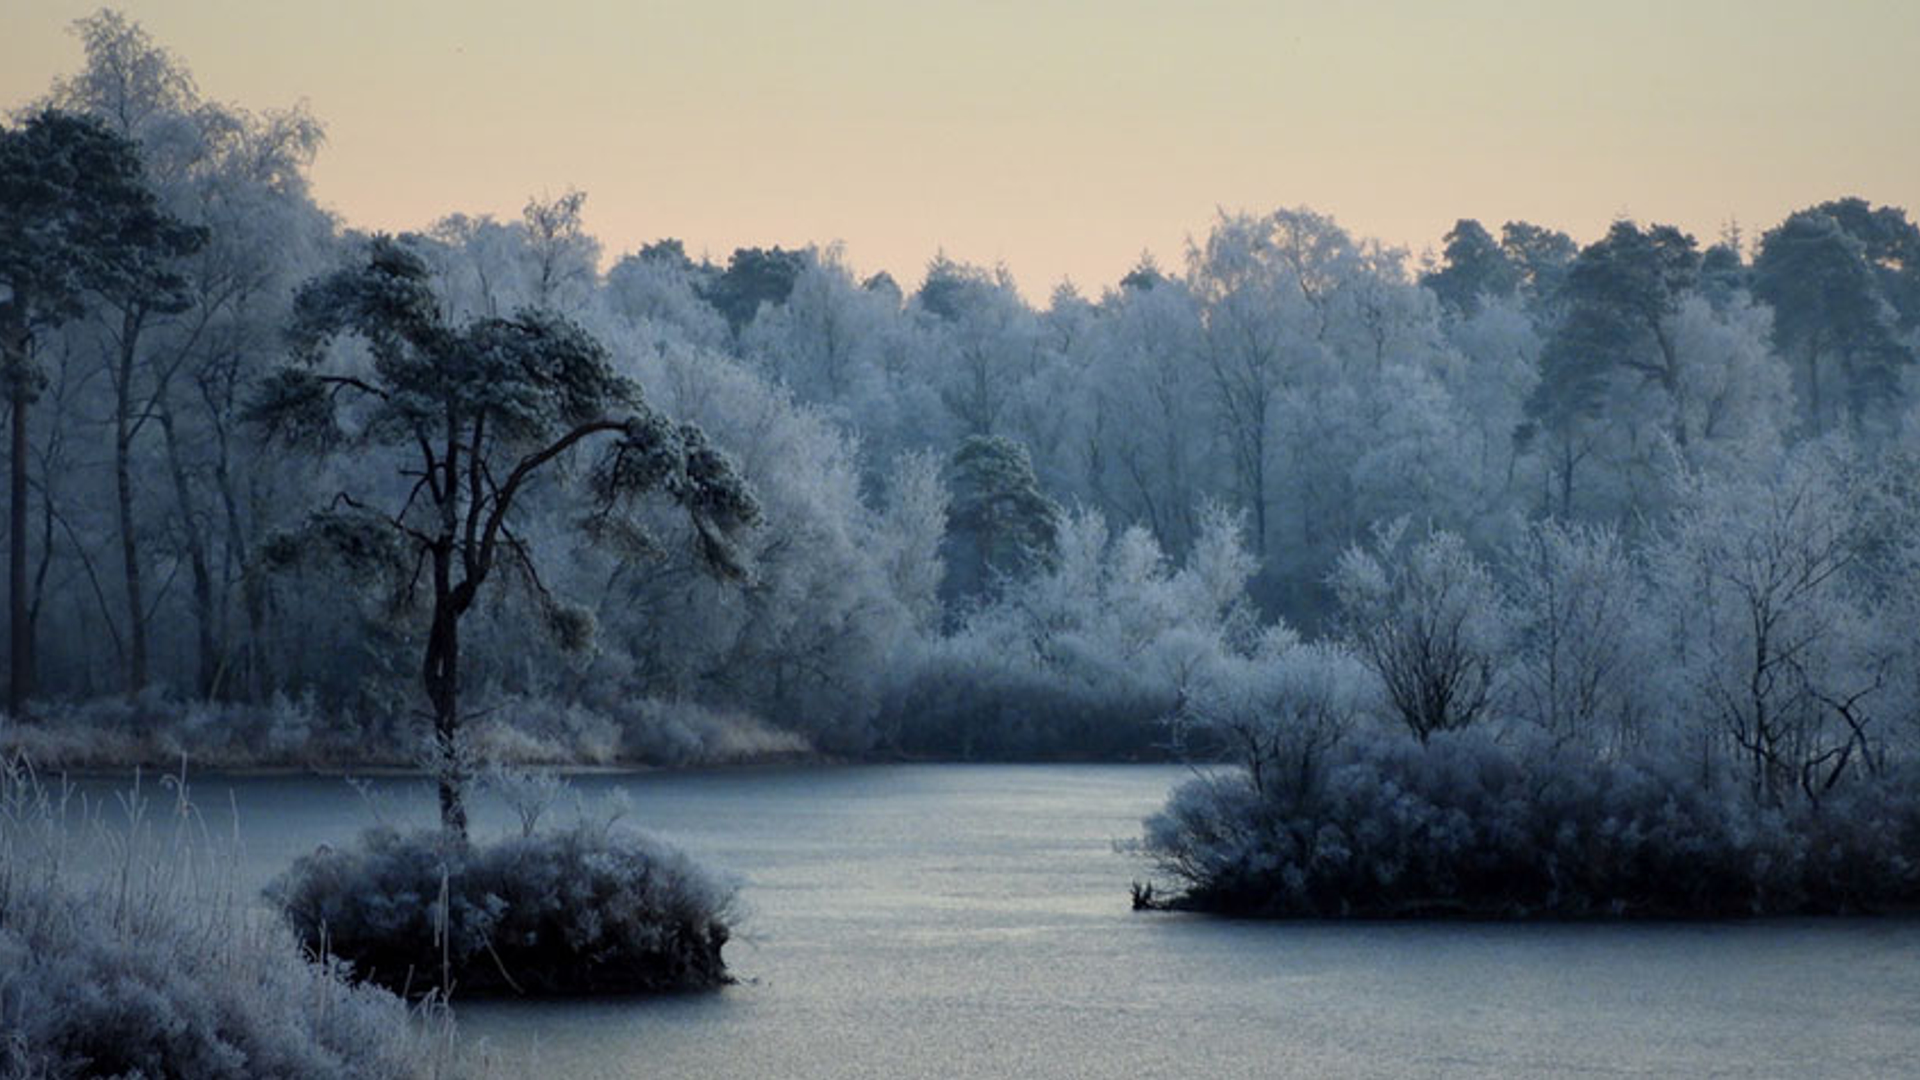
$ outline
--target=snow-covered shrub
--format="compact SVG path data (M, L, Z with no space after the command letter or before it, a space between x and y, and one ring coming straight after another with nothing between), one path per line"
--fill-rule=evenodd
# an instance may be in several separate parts
M1354 652L1378 673L1394 713L1423 743L1436 732L1463 728L1482 716L1494 702L1509 637L1510 610L1497 582L1459 536L1441 530L1402 548L1405 518L1377 531L1375 551L1352 546L1340 558L1330 580L1337 598L1344 635Z
M1176 790L1163 810L1147 820L1143 850L1184 889L1173 905L1267 916L1686 917L1906 910L1920 908L1920 787L1906 774L1850 785L1823 804L1764 808L1733 784L1704 785L1669 755L1601 759L1520 728L1503 741L1484 729L1434 733L1425 745L1386 733L1345 741L1331 754L1318 787L1303 792L1284 782L1258 789L1238 770L1197 779Z
M663 514L643 516L654 550L642 558L582 553L567 572L578 594L596 596L603 664L622 668L615 677L633 696L702 703L728 712L751 712L831 752L857 752L867 749L889 656L915 619L913 595L901 595L892 574L896 547L913 539L889 531L898 522L862 502L858 443L829 419L724 355L681 347L654 348L615 325L606 330L624 374L640 382L656 404L702 426L728 453L760 499L762 526L744 544L752 578L738 587L720 586L691 572L698 541L687 525Z
M1257 793L1282 784L1301 797L1319 786L1326 756L1369 716L1380 713L1383 704L1379 679L1357 657L1336 642L1301 643L1286 627L1274 626L1251 655L1219 657L1194 679L1175 718L1183 746L1205 752L1218 751L1246 769L1247 779Z
M1685 473L1676 481L1682 504L1650 551L1659 619L1670 644L1667 664L1677 677L1681 715L1720 749L1757 797L1770 802L1826 799L1849 775L1877 771L1887 751L1888 719L1899 710L1890 677L1901 649L1882 630L1900 615L1886 604L1870 566L1876 539L1872 530L1873 476L1845 446L1811 442L1777 459L1773 472L1748 479Z
M965 638L934 642L907 663L907 673L888 700L885 713L891 720L885 735L894 746L911 754L970 760L1073 758L1121 759L1162 754L1165 737L1162 721L1174 711L1175 699L1169 687L1152 685L1125 668L1102 667L1067 671L1038 668L998 654L993 648Z
M321 711L311 694L294 697L278 694L259 704L178 699L156 688L133 698L117 695L76 702L49 702L38 705L33 719L0 725L0 754L23 755L44 768L127 767L137 765L171 766L188 756L197 767L238 768L269 764L322 764L346 761L405 760L405 750L388 735Z
M17 758L0 769L0 1077L116 1076L226 1078L428 1077L444 1071L451 1026L443 1010L431 1009L416 1020L402 1000L377 987L349 985L329 966L308 962L285 929L258 916L222 882L221 856L192 835L192 809L183 792L174 805L176 828L155 830L136 808L124 825L77 817L70 801L43 787ZM126 805L142 806L136 793Z
M518 820L523 838L534 835L541 819L571 788L565 777L552 771L522 769L496 762L487 767L479 776L483 786L501 799Z
M615 706L611 712L621 731L621 759L660 766L689 766L733 764L806 756L814 749L803 734L778 728L748 712L704 706L694 702L638 698Z
M1089 756L1118 757L1165 753L1164 721L1175 714L1186 688L1204 671L1246 646L1251 622L1243 590L1256 565L1241 543L1242 519L1217 510L1204 513L1199 537L1183 566L1174 567L1145 528L1133 527L1113 536L1100 514L1084 510L1067 515L1058 528L1056 558L1046 570L1007 585L950 636L927 643L905 659L884 711L894 743L910 752L963 757Z
M1670 654L1661 648L1651 621L1643 616L1649 604L1643 573L1616 530L1548 521L1534 523L1508 547L1503 564L1514 606L1511 700L1515 715L1563 739L1580 741L1604 751L1640 743L1659 696L1661 667L1671 666Z
M31 721L0 716L0 756L22 755L48 768L171 767L186 758L197 768L386 764L410 766L422 758L416 731L321 710L312 697L276 695L263 705L175 700L153 691L131 701L122 696L42 705ZM804 756L814 750L807 738L745 711L623 693L617 688L591 690L578 700L507 693L493 696L466 733L467 748L477 759L521 765L720 765Z
M322 848L302 858L269 886L268 895L308 950L336 958L356 977L412 996L433 991L454 995L630 993L715 987L729 981L720 951L726 942L733 891L678 851L642 834L584 820L562 829L469 844L436 830L404 833L378 826L344 848Z
M550 698L506 694L494 700L486 711L471 724L469 736L477 754L489 761L526 765L578 764L583 765L609 765L622 758L622 733L619 721L588 705Z

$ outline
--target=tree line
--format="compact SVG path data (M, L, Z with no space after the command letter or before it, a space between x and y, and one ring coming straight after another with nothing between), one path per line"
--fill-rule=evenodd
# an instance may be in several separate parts
M1218 673L1316 637L1370 663L1391 690L1403 590L1487 588L1453 643L1486 663L1444 692L1415 684L1392 709L1416 729L1445 729L1473 711L1531 709L1557 729L1599 721L1617 738L1706 712L1773 785L1813 762L1859 761L1913 716L1897 622L1913 531L1908 476L1920 318L1920 233L1901 210L1845 198L1806 207L1752 239L1734 229L1708 245L1674 227L1621 220L1587 246L1540 224L1462 221L1421 261L1306 209L1222 214L1171 269L1147 259L1096 298L1064 283L1036 308L1005 271L935 258L917 287L854 272L839 247L743 248L715 262L668 238L608 261L582 223L583 193L531 198L518 221L454 214L398 238L357 234L316 205L306 179L323 131L302 109L256 112L207 100L180 61L124 17L105 11L78 24L86 62L8 126L0 146L0 313L10 400L10 704L120 698L258 706L294 699L376 741L411 729L425 655L447 658L446 605L457 606L467 706L439 692L430 711L510 712L521 735L612 756L768 726L835 750L898 746L948 753L1138 752L1165 740L1155 721L1201 708ZM1677 682L1662 699L1624 701L1626 671L1654 661ZM1823 731L1877 732L1852 752L1838 736L1789 747L1815 715ZM542 454L585 424L607 436ZM1781 700L1739 691L1749 674Z

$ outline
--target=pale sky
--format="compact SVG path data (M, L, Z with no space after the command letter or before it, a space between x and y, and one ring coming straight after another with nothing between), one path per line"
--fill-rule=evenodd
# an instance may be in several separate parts
M1063 276L1095 295L1149 250L1171 269L1220 208L1258 210L1307 204L1354 232L1419 250L1435 246L1457 217L1533 220L1590 241L1617 215L1677 224L1710 241L1734 217L1754 236L1793 209L1847 193L1920 212L1920 0L1692 0L1347 2L1168 0L793 3L786 0L127 0L118 6L186 62L207 97L258 109L306 100L329 134L313 173L317 197L354 226L419 228L452 211L514 218L530 194L587 190L586 223L614 257L664 235L722 260L735 246L843 242L857 271L886 269L911 288L937 250L969 263L1006 263L1030 297L1043 298ZM8 0L0 15L0 107L22 105L81 62L68 24L98 7L98 0Z

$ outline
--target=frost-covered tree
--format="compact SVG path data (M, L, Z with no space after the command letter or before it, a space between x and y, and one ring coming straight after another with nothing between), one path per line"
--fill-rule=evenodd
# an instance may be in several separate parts
M871 463L876 466L902 449L924 449L924 418L910 402L932 397L932 386L913 386L901 368L917 343L895 295L859 286L838 245L810 252L783 303L766 308L741 335L742 356L800 401L817 407L849 429L860 432Z
M1874 594L1860 577L1865 550L1862 514L1869 504L1867 478L1843 448L1815 442L1776 459L1776 469L1765 475L1732 478L1693 473L1683 477L1683 501L1668 534L1654 552L1660 592L1668 605L1664 618L1690 697L1687 708L1731 747L1733 758L1755 797L1774 805L1797 792L1817 801L1853 770L1873 768L1890 654L1867 630L1880 615Z
M1274 539L1271 473L1277 465L1274 409L1303 381L1322 355L1332 292L1353 258L1348 238L1329 220L1301 209L1262 216L1223 216L1205 242L1190 248L1188 282L1200 304L1202 335L1200 347L1221 434L1229 450L1236 502L1250 510L1255 551L1265 558Z
M673 341L721 351L728 343L730 331L724 318L700 296L707 275L686 257L678 240L668 240L649 245L620 259L608 272L601 298L606 308L631 325L647 327L657 342Z
M282 539L283 558L337 555L386 572L399 592L411 595L421 575L429 578L431 599L422 678L431 707L443 825L463 835L466 827L460 705L460 624L497 568L510 568L536 593L557 636L578 640L590 633L590 622L546 591L529 547L516 531L515 506L576 447L591 440L601 445L587 476L593 507L584 521L590 532L638 551L645 540L624 509L637 497L659 490L687 511L704 565L722 576L745 576L737 539L759 516L758 505L730 463L694 425L673 423L648 408L634 385L616 374L603 347L570 322L536 311L453 324L434 296L426 263L403 242L376 237L358 263L308 283L300 293L291 338L301 362L276 374L253 410L268 434L316 445L380 445L396 450L399 486L369 481L358 491L343 491L301 533ZM370 353L370 364L331 344L339 337L357 337Z
M884 505L877 519L875 541L881 545L883 566L895 596L908 612L915 631L922 633L935 632L939 625L941 585L946 573L942 549L951 498L937 457L923 452L901 455L889 473Z
M231 595L247 576L252 531L236 474L264 471L237 466L232 437L243 390L265 373L260 358L283 322L294 282L306 275L333 226L307 192L305 170L323 137L319 125L301 108L257 114L204 100L183 63L124 16L105 10L75 23L87 57L83 69L57 83L51 98L61 107L92 116L138 146L161 205L198 231L204 243L190 257L173 260L177 286L162 304L136 291L107 296L98 317L68 339L76 348L96 355L111 394L100 406L109 416L115 533L126 607L113 636L124 639L129 686L144 687L149 677L149 639L166 640L182 616L191 616L195 646L193 687L210 694L237 673L259 694L262 597L246 597L248 638L242 658L231 657L234 636L222 627ZM165 604L167 568L185 563L190 612ZM151 590L146 583L156 569L163 584Z
M1574 741L1617 754L1642 738L1650 707L1649 676L1659 659L1649 622L1650 603L1644 589L1644 577L1614 529L1548 521L1536 522L1511 543L1503 564L1513 604L1512 706L1517 716L1543 727L1557 739Z
M1446 373L1454 363L1439 305L1407 276L1404 251L1355 240L1331 220L1301 209L1259 217L1225 216L1207 240L1190 253L1189 281L1198 302L1200 328L1196 350L1211 412L1208 424L1185 431L1188 439L1205 430L1231 503L1248 511L1264 568L1257 594L1263 602L1311 619L1325 602L1317 587L1341 550L1364 537L1371 523L1410 513L1449 527L1471 518L1481 485L1474 477L1473 445Z
M1471 517L1484 521L1500 517L1503 510L1512 510L1537 471L1533 459L1523 453L1523 441L1515 437L1526 420L1526 405L1539 379L1539 360L1543 344L1541 331L1517 299L1485 300L1471 316L1451 320L1447 332L1450 350L1437 372L1462 417L1461 448L1476 491Z
M1043 354L1035 315L1020 296L1009 273L960 264L940 255L934 260L911 304L923 332L919 353L914 359L915 375L935 387L957 436L1013 436L1012 415Z
M698 574L684 555L620 572L610 595L609 630L629 645L645 692L668 699L690 699L749 710L836 752L865 750L887 659L909 633L914 616L889 577L896 545L914 545L929 523L902 521L906 535L879 535L883 527L861 497L862 476L853 440L844 429L759 377L746 363L686 349L659 356L634 356L635 372L660 406L697 424L727 445L741 474L759 493L763 527L745 542L755 579L743 588L727 590Z
M1080 491L1117 521L1143 522L1170 553L1184 552L1198 531L1201 502L1225 493L1213 465L1219 454L1207 397L1194 391L1208 377L1200 362L1200 320L1194 298L1182 281L1162 277L1154 270L1153 285L1126 286L1104 298L1092 334L1089 362L1070 404L1079 406L1081 421Z
M1146 528L1136 525L1114 533L1096 510L1066 513L1057 527L1057 555L1044 569L968 610L950 635L927 642L903 676L895 704L908 746L972 756L1103 752L1136 755L1155 751L1164 738L1164 723L1182 712L1182 704L1233 657L1251 648L1256 631L1245 587L1258 565L1243 543L1244 517L1214 508L1202 513L1200 534L1182 565L1169 560Z
M435 222L424 238L435 242L422 245L422 253L432 264L450 314L455 318L494 317L526 306L578 316L586 306L598 281L599 242L584 231L582 216L587 194L575 189L555 197L531 197L523 207L520 221L502 223L489 215L451 214Z
M1252 788L1262 797L1287 791L1293 804L1311 798L1321 778L1325 756L1380 707L1377 675L1339 642L1302 643L1283 626L1271 628L1251 656L1231 656L1211 667L1185 697L1177 720L1188 738L1218 745L1230 761L1246 769Z
M1454 533L1436 532L1417 542L1403 544L1405 519L1380 530L1373 552L1356 546L1342 556L1332 577L1344 639L1382 681L1391 711L1424 744L1434 733L1467 727L1489 710L1500 682L1510 628L1509 604L1491 573Z

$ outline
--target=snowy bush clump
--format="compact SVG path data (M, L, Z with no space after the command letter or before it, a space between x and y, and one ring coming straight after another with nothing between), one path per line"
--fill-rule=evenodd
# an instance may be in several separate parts
M1518 731L1503 741L1484 729L1433 733L1426 744L1373 731L1341 742L1309 786L1286 775L1257 788L1247 772L1227 772L1187 782L1147 824L1143 851L1183 889L1167 906L1279 917L1699 917L1904 911L1920 906L1920 787L1907 771L1856 783L1823 802L1765 807L1732 784L1702 784L1670 755L1600 759Z
M175 699L151 688L136 697L115 696L84 701L40 703L32 720L0 719L0 754L22 756L46 768L95 768L170 764L189 754L198 767L245 767L266 764L337 762L367 755L371 733L343 720L322 714L311 695L292 698L277 693L260 704Z
M138 795L130 797L125 826L72 815L66 801L48 791L16 760L0 771L0 1078L116 1076L219 1078L429 1077L446 1073L452 1024L443 1009L430 1005L416 1018L402 1000L376 987L349 985L329 966L308 962L283 928L258 918L221 886L207 844L188 836L191 806L181 797L174 836L160 836L140 817Z
M418 757L417 735L389 717L325 712L310 694L293 698L275 694L263 705L173 699L153 690L133 700L118 696L75 703L44 703L31 721L0 716L0 755L22 755L48 768L122 768L171 765L187 755L197 768L220 769L293 766L406 765ZM491 760L540 765L719 765L805 757L815 752L805 735L774 726L749 711L639 696L599 695L587 702L502 693L472 725L471 740L476 751Z
M489 843L467 843L436 829L404 834L384 826L367 831L355 845L306 855L270 886L267 894L308 949L336 958L357 977L410 996L431 992L464 996L628 993L713 988L729 981L720 951L726 942L733 891L674 849L641 834L583 820L562 830L524 833Z
M1162 723L1175 701L1171 692L1121 670L1077 671L1046 670L1003 659L963 641L936 642L914 658L909 674L889 697L886 712L893 719L887 734L895 747L911 754L959 760L1015 760L1087 758L1117 760L1164 755L1165 730Z
M1007 582L999 595L975 609L953 635L928 643L909 658L883 712L893 718L892 741L909 752L969 758L1098 757L1107 759L1165 755L1167 747L1165 720L1176 713L1188 687L1207 669L1228 663L1252 642L1253 617L1243 591L1256 565L1243 546L1241 517L1215 508L1202 515L1200 535L1183 564L1173 565L1149 532L1136 526L1114 534L1100 515L1086 510L1067 515L1058 525L1057 556L1050 567L1018 582Z

